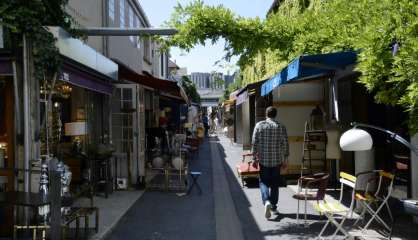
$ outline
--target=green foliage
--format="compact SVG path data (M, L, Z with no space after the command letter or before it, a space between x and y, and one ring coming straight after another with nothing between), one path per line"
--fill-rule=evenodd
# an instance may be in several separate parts
M178 46L185 49L190 49L196 44L204 44L205 40L209 39L215 42L221 38L226 40L225 50L227 59L233 55L240 55L239 63L244 76L244 83L262 80L271 76L295 57L301 54L314 54L332 52L344 50L356 50L360 52L356 69L361 73L360 81L368 90L374 94L377 102L392 105L403 106L410 114L410 129L415 133L418 129L418 5L415 0L330 0L326 1L316 0L309 1L291 0L282 1L278 10L265 20L257 18L243 18L222 6L206 6L199 0L183 7L179 5L172 17L170 24L178 29L179 33L169 40L169 44ZM401 47L396 55L392 55L391 48L394 42L398 42Z
M199 95L193 82L187 76L183 76L181 80L181 84L187 95L191 100L191 101L195 103L199 103L201 102L200 95Z
M52 34L45 29L45 26L60 26L72 33L76 33L70 29L72 18L65 11L65 6L69 0L46 0L42 1L36 0L27 1L23 0L8 0L0 2L0 24L4 26L5 30L10 33L10 37L13 44L12 48L16 49L22 47L22 35L25 34L27 38L31 43L33 58L34 56L35 75L36 79L41 80L47 78L51 78L52 75L57 72L61 64L58 50L55 46L55 40Z

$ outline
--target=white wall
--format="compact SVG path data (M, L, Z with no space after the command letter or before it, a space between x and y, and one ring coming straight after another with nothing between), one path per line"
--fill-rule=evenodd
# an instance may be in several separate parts
M289 139L289 150L290 154L289 159L289 166L288 173L299 173L302 156L303 140L305 122L309 120L311 112L315 107L315 104L310 104L311 101L312 103L319 102L323 102L324 90L323 84L320 80L311 82L287 84L275 89L273 93L273 105L277 108L278 112L277 120L286 126Z

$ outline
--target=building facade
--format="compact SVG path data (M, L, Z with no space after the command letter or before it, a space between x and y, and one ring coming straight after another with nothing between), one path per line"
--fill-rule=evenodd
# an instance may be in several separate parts
M156 77L164 79L168 78L168 54L160 49L159 44L146 37L134 36L89 36L87 39L87 44L111 59L115 59L140 74L146 72ZM144 27L152 27L144 11L137 0L93 0L89 1L79 0L70 0L67 7L67 12L75 19L76 27L83 28L90 27L139 28Z

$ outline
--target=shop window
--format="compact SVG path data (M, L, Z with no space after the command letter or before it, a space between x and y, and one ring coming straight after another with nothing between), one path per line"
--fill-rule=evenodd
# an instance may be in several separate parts
M5 101L6 103L5 96L5 89L6 91L5 85L5 81L0 79L0 117L0 135L5 132L5 123L6 125L5 118L2 116L5 116Z
M108 0L108 11L109 17L113 22L115 19L115 0Z
M151 41L148 37L144 39L144 58L147 62L151 63Z
M134 26L134 15L133 10L131 6L129 6L128 11L128 17L129 21L128 26L129 28L133 28ZM130 40L135 44L135 38L134 36L130 36Z
M137 15L134 15L134 28L138 28L140 26L140 22L138 21L140 21ZM134 36L135 46L135 47L139 49L140 47L140 37L138 36Z
M125 28L125 0L120 0L120 26L121 28Z
M4 26L0 25L0 48L4 48L4 44L3 31L3 27Z

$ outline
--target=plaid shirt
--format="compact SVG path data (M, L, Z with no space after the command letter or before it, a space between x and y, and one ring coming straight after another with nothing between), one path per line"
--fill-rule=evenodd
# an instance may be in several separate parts
M252 150L255 155L254 156L258 155L258 159L261 165L268 167L274 167L280 165L284 161L285 161L289 154L289 149L287 132L285 126L278 122L270 118L266 119L268 120L258 122L255 127L253 132L252 143Z

